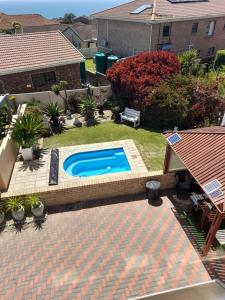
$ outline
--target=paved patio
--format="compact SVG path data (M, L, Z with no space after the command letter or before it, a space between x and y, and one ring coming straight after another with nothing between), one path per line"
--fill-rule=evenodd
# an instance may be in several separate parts
M144 198L129 198L130 202L122 202L112 204L102 201L96 204L101 206L81 208L85 204L77 204L68 210L51 213L43 224L42 228L37 229L32 223L24 227L21 232L17 232L11 228L5 228L0 235L0 254L1 260L0 283L0 299L108 299L127 299L131 297L152 293L197 283L209 281L210 278L202 263L200 258L187 237L171 209L172 205L168 197L162 197L162 203L158 206L152 206ZM128 199L119 199L127 201Z
M98 182L102 182L103 178L110 182L116 178L120 179L125 178L134 177L139 178L141 173L143 175L148 175L148 171L133 140L121 140L117 141L91 144L63 147L58 148L59 150L59 177L58 188L59 188L63 185L64 189L66 185L79 185L90 184ZM95 176L85 178L73 177L69 175L64 171L63 164L66 158L73 154L81 152L114 148L118 148L123 147L130 165L132 171L118 173ZM23 194L36 193L49 190L49 176L51 153L50 149L42 149L40 159L28 162L18 161L15 164L8 189L8 190L2 193L2 197L8 197Z

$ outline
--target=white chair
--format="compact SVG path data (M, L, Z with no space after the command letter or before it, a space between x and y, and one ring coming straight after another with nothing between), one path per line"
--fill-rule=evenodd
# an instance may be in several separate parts
M121 121L121 122L126 121L130 122L134 124L134 127L136 127L140 125L140 111L136 111L136 110L125 107L125 108L124 112L120 113Z

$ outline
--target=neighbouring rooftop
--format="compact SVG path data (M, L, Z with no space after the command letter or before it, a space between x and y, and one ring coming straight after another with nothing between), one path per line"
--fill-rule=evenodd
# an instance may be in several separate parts
M97 39L97 28L96 24L86 24L79 22L71 25L61 24L60 27L62 32L66 31L69 28L75 32L80 38L81 40L86 41L91 41L95 39Z
M195 1L174 1L174 2L167 0L156 0L156 13L154 17L155 21L164 20L189 19L206 17L209 18L213 16L225 16L225 9L224 0ZM93 14L94 18L104 18L124 20L137 21L151 22L153 10L153 6L154 0L137 0L116 7Z
M9 15L2 13L0 13L0 29L10 29L12 28L12 24L13 22L17 22L21 24L22 27L32 27L48 25L55 25L59 24L59 22L55 20L50 20L44 17L39 14L23 14L13 15Z
M0 35L0 47L1 51L0 62L0 75L15 73L44 68L59 66L78 63L84 60L83 55L58 31L50 31L46 32L11 35L10 34Z

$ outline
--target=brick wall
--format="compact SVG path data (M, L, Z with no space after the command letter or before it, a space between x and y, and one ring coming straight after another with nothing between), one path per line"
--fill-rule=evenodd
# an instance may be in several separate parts
M55 71L56 81L57 82L61 80L66 80L69 84L68 89L76 89L81 88L80 75L80 69L79 64L72 64L70 65L60 66L56 67L48 68L37 70L6 75L0 76L0 80L4 88L4 91L0 91L0 93L8 93L12 94L19 93L28 93L42 91L47 91L51 89L51 86L46 85L39 88L35 88L32 83L32 74L36 74L41 73Z
M121 196L144 193L145 191L145 183L150 180L156 180L160 181L161 185L161 190L171 189L175 187L175 178L174 173L163 174L162 170L156 172L152 172L147 175L143 175L125 178L121 179L109 180L102 179L102 180L95 183L78 185L74 183L70 185L52 186L48 187L48 188L31 191L30 193L34 193L39 194L45 205L48 206L60 205L78 202L81 201L89 201L99 199L104 199L114 197ZM8 193L2 194L2 199L4 200L12 196L24 196L27 194L22 192L21 193L15 192L17 193Z
M195 48L200 50L200 54L202 58L206 58L208 55L208 49L215 46L215 51L221 49L225 49L225 31L224 27L225 21L225 17L220 17L216 18L207 18L196 20L179 21L160 23L154 23L152 30L152 38L150 43L151 25L137 22L110 20L98 19L98 40L99 50L104 50L101 46L101 42L104 38L109 42L108 47L114 54L121 56L129 56L142 51L148 51L151 42L151 50L157 50L158 44L172 42L172 51L176 53L180 51L188 50L189 45L193 44ZM207 32L209 22L214 20L217 22L213 36L207 36L206 32ZM171 25L171 37L163 37L163 25ZM195 21L199 23L197 33L192 33L192 25Z

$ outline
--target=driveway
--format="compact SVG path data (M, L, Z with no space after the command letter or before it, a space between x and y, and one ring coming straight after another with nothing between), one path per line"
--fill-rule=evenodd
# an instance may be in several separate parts
M67 211L49 214L42 227L38 229L32 223L25 225L21 232L17 232L8 227L0 234L0 257L1 261L0 274L0 299L86 299L125 299L197 283L209 281L210 278L200 259L176 218L171 209L172 205L167 197L163 196L161 206L151 206L146 199L138 199L130 197L132 201L105 205L77 210Z

